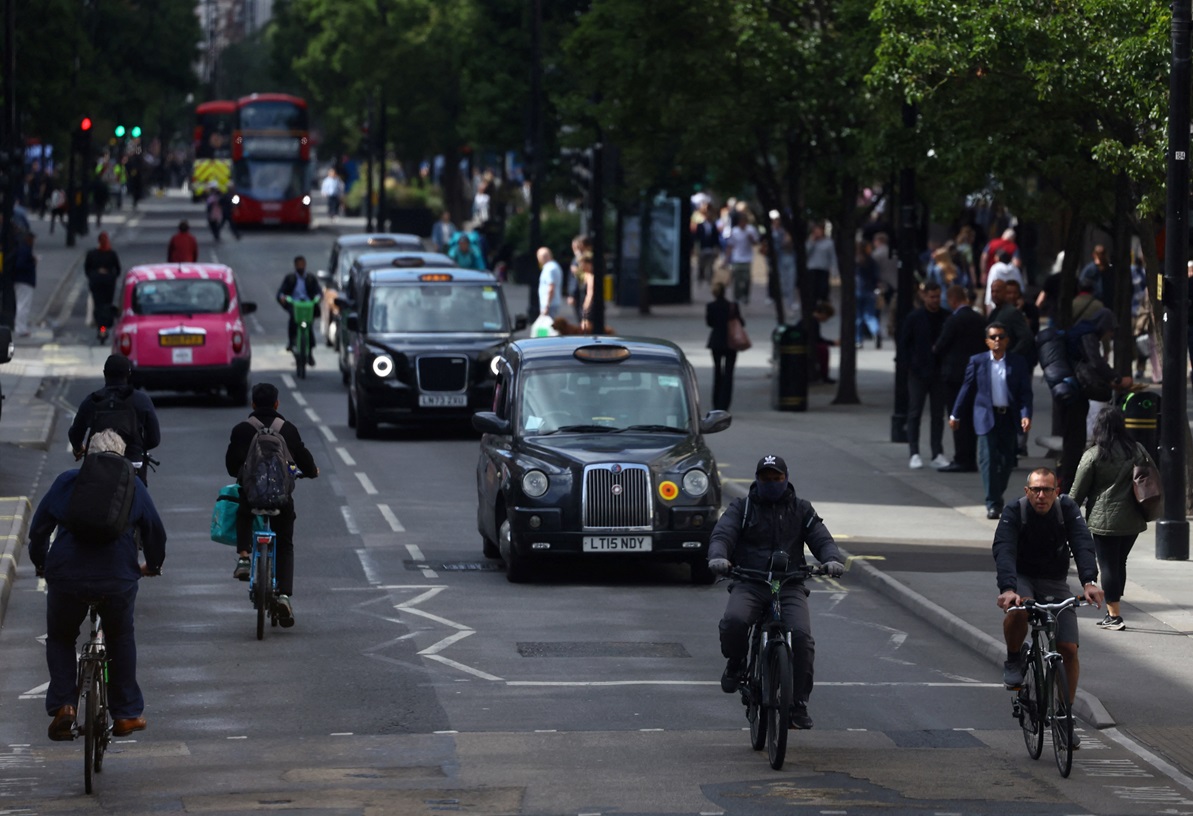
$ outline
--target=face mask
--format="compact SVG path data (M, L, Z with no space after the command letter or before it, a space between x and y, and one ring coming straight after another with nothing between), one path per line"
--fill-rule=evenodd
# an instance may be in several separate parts
M787 488L787 479L775 482L771 481L757 481L757 491L761 500L768 502L776 502L782 498Z

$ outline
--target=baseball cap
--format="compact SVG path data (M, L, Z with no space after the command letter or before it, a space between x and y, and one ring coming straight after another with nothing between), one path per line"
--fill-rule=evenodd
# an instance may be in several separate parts
M786 476L788 475L788 469L784 459L776 455L766 455L759 460L756 469L756 474L768 469L779 472Z
M105 378L126 379L132 374L132 368L130 360L125 356L118 354L111 354L104 363L103 373Z

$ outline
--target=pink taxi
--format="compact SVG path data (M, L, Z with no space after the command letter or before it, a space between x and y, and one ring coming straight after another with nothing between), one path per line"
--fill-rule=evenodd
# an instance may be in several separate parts
M153 264L133 267L127 271L119 303L120 314L113 332L114 351L131 359L133 384L146 389L207 392L225 389L235 404L247 404L251 355L249 334L242 317L256 310L256 303L240 301L235 275L229 267L218 264Z

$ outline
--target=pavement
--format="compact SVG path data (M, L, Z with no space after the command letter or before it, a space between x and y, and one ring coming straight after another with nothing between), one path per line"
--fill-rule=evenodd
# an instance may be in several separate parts
M739 354L733 402L734 426L711 441L719 457L728 495L741 495L749 486L754 461L765 452L776 452L788 459L797 491L811 499L850 559L845 581L856 581L892 599L991 662L990 680L997 682L1005 655L990 546L996 522L986 519L979 473L941 474L930 468L909 470L907 445L891 443L894 356L891 342L858 350L858 404L834 405L835 386L812 386L806 412L781 412L770 409L772 310L758 295L743 312L755 346ZM1185 704L1193 685L1193 605L1189 600L1193 563L1156 559L1153 528L1138 538L1130 559L1122 613L1128 628L1114 633L1094 627L1102 612L1081 610L1082 667L1077 714L1093 728L1124 728L1158 755L1193 777L1193 715ZM79 357L56 345L54 335L81 290L79 266L93 235L72 249L39 240L39 283L34 301L39 330L20 341L15 360L0 369L5 395L0 444L46 448L55 436L55 381L72 375ZM666 337L682 347L697 370L704 395L711 392L711 371L703 315L708 290L697 288L691 304L655 306L648 315L609 304L607 320L624 335ZM0 497L0 522L11 523L0 553L0 626L31 514L29 495ZM1050 428L1050 403L1043 383L1036 382L1035 428ZM1019 476L1049 462L1033 440L1030 447L1040 455L1022 460L1007 498L1018 496ZM363 219L344 218L316 227L330 233L363 231ZM529 296L525 285L506 285L511 310L523 312ZM84 356L101 355L86 366L93 372L104 352L97 348ZM837 320L826 325L825 336L838 336ZM115 233L127 215L109 219ZM945 430L945 453L952 451L951 435ZM35 232L47 226L34 220ZM830 367L837 371L836 349ZM1173 712L1167 720L1156 711Z

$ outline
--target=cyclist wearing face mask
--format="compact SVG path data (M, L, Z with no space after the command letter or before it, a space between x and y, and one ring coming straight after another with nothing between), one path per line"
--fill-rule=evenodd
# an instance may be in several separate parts
M758 461L755 480L745 498L733 499L712 532L708 554L710 570L723 576L733 564L748 569L767 570L773 552L787 552L792 568L806 564L804 552L805 544L833 578L844 573L843 559L825 525L808 500L797 497L788 479L787 463L777 455L767 455ZM769 602L769 591L762 585L744 581L729 584L730 598L719 626L722 653L728 661L721 680L722 690L730 694L738 689L740 677L746 669L749 627ZM814 725L806 710L813 683L814 644L807 601L808 591L801 581L791 581L783 589L781 599L784 622L792 632L793 676L795 680L795 704L792 708L791 726L808 730Z

